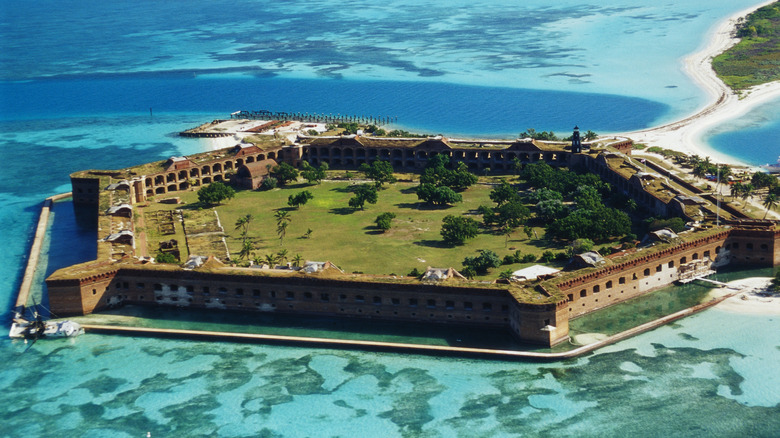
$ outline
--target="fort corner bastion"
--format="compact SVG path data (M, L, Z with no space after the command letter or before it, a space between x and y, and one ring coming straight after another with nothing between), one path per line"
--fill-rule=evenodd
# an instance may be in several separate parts
M440 137L418 138L382 138L358 136L298 136L293 144L269 146L242 143L230 148L112 171L86 170L70 175L75 208L92 210L98 218L99 239L95 260L60 269L46 279L51 310L58 315L82 315L125 304L284 313L499 327L505 327L522 341L551 347L568 339L569 319L633 298L668 285L694 273L725 265L770 266L780 265L780 230L776 221L751 219L729 206L716 207L713 197L651 163L638 163L631 157L632 141L623 139L606 144L564 144L522 139L507 141L454 140ZM307 270L242 268L226 265L226 253L198 254L206 262L188 267L151 262L137 234L139 210L148 205L151 197L165 198L221 180L254 190L268 174L268 167L284 162L299 168L306 162L313 165L326 163L333 169L352 169L375 160L388 160L397 171L421 171L430 156L443 153L473 170L488 169L495 173L510 172L515 162L528 163L543 162L556 167L584 166L658 216L680 216L703 225L676 238L604 260L599 264L524 283L489 284L454 278L438 281L346 274L328 263Z

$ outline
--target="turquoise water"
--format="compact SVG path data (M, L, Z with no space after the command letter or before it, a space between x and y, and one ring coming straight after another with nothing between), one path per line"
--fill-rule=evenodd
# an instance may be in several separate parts
M497 136L513 135L530 127L566 133L576 124L598 132L638 129L687 114L702 105L705 95L678 71L680 58L701 46L702 36L720 19L752 4L749 0L647 4L636 0L607 0L596 3L527 1L351 2L347 6L325 1L83 1L74 5L51 0L33 2L0 1L0 161L5 165L0 185L0 301L10 308L18 288L40 205L44 197L69 190L68 173L87 168L115 168L209 149L211 143L176 137L178 131L244 109L397 116L400 126L432 133ZM518 435L653 436L773 436L779 428L780 317L730 314L714 309L573 361L545 364L482 361L327 350L87 335L73 341L56 340L27 345L0 338L0 353L7 363L0 371L0 436L219 436L514 436ZM91 257L95 233L64 202L55 208L51 242L42 258L47 271ZM761 134L748 142L728 141L728 151L757 164L774 160L765 154L778 148ZM770 106L726 130L777 129L777 112Z

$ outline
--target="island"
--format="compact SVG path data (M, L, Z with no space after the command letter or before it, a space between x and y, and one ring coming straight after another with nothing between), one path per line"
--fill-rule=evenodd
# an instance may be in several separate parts
M522 341L551 347L569 340L569 320L673 284L700 279L722 266L778 266L780 262L780 228L777 221L749 216L706 184L689 181L657 162L633 157L634 143L627 139L582 139L577 127L568 141L544 141L528 137L505 140L454 139L439 136L395 137L377 135L378 127L344 119L337 123L269 118L280 114L237 112L229 119L215 121L183 134L235 138L233 147L116 170L84 170L70 175L74 206L97 216L98 240L95 260L58 270L45 280L51 308L58 315L83 315L122 305L158 306L371 319L403 323L408 321L504 328ZM528 195L542 190L528 185L533 172L576 172L599 176L590 181L634 210L633 222L644 215L688 225L675 230L671 223L639 237L623 230L619 236L602 236L600 250L574 251L577 233L545 240L559 248L529 255L540 266L525 262L508 247L509 240L524 241L519 229L529 229L528 241L537 229L549 233ZM523 268L497 274L479 268L464 276L462 271L475 268L474 248L462 251L464 240L431 239L422 234L388 252L380 241L387 237L379 223L380 213L389 213L390 231L394 219L406 217L408 228L440 234L431 217L465 218L473 223L481 215L480 244L506 250L510 267ZM435 174L436 161L445 169L464 172L456 180L473 177L477 184L456 188L461 199L429 202L420 187ZM339 234L365 237L334 241L337 251L389 272L373 272L337 261L327 242L302 258L285 250L291 239L301 245L317 239L339 239ZM496 201L495 211L479 203L499 199L501 191L528 211L494 228L502 202ZM404 258L409 267L414 246L433 248L433 264L408 272L395 271L394 261ZM324 227L291 236L290 216L304 217L308 214ZM375 197L398 196L392 203L352 202L361 187L374 188ZM225 196L197 199L205 187L228 187ZM593 221L604 221L621 210L599 208ZM294 199L307 190L313 202L324 200L319 207ZM465 258L463 267L435 262ZM371 170L383 167L391 170L384 180ZM324 172L304 182L298 172ZM564 209L575 209L577 204L565 200ZM467 201L453 215L447 210ZM259 205L251 213L240 205ZM325 201L325 192L338 196Z

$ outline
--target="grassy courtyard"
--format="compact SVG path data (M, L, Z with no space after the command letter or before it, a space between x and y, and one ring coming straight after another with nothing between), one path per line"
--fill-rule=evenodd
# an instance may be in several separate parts
M440 232L442 220L446 215L469 215L479 222L481 217L473 213L479 205L494 205L488 197L492 186L479 184L463 192L463 202L447 208L432 208L417 200L414 183L397 183L380 191L378 204L366 204L365 210L356 210L348 207L348 201L352 196L349 182L324 182L319 185L298 184L265 192L239 191L233 199L216 208L226 233L228 246L235 260L241 248L241 234L235 225L240 217L251 214L253 218L249 226L248 235L255 249L254 254L260 257L286 250L289 260L299 253L304 260L331 261L347 272L383 275L387 274L406 275L414 268L422 271L428 266L461 268L463 259L477 254L480 249L494 250L500 257L518 250L538 256L545 250L552 249L543 239L544 228L535 228L538 238L529 239L520 228L510 236L507 243L505 235L489 233L485 230L462 246L452 247L444 244ZM287 197L303 190L312 191L314 198L298 210L287 206ZM288 211L291 218L284 240L279 238L274 214L279 209ZM374 222L376 216L384 212L396 213L391 229L384 233L377 229ZM182 197L191 207L185 207L185 218L188 210L197 209L197 197L193 191ZM530 264L514 264L495 269L485 278L495 278L501 270L521 268ZM304 237L311 228L310 238Z

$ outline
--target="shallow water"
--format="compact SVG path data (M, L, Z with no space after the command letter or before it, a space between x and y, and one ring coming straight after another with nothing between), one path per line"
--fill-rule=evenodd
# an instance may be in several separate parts
M0 161L5 165L0 187L0 301L12 306L43 197L69 190L68 173L87 168L115 168L209 149L210 143L176 137L175 133L242 108L397 116L399 126L434 133L510 136L532 127L567 134L574 124L597 131L638 129L691 112L704 102L704 94L679 72L679 58L700 46L703 34L721 18L752 3L748 0L652 4L631 0L610 0L593 6L572 1L490 2L351 2L349 9L331 2L204 1L188 2L82 2L76 5L48 0L34 3L4 1L0 11L0 132ZM514 363L286 347L86 335L74 341L54 340L29 346L0 337L0 352L8 364L0 370L0 436L212 436L459 436L570 435L773 436L780 427L776 364L780 362L780 317L730 314L714 309L602 350L583 359L550 364ZM95 233L76 220L67 202L55 206L52 242L43 256L44 272L91 257ZM760 135L746 144L731 142L730 152L752 162L774 161L763 153L777 148ZM778 116L769 108L765 118L772 127Z

